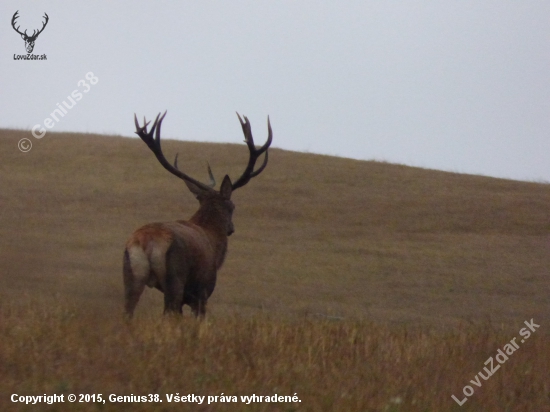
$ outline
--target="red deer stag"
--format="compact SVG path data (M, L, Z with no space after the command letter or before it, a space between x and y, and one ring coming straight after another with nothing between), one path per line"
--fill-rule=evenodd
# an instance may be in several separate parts
M232 221L234 206L230 198L233 191L245 185L264 170L268 161L268 150L272 141L272 131L268 116L268 137L266 142L261 148L256 149L248 119L244 115L244 120L238 115L249 151L248 163L242 175L233 184L227 174L224 178L219 191L212 189L215 184L210 170L211 186L205 185L184 173L177 167L177 155L173 166L167 161L161 149L161 125L166 113L162 117L158 115L150 131L147 131L148 122L144 119L144 124L141 128L135 116L136 133L148 146L162 166L171 173L184 181L188 188L196 197L200 204L198 211L187 221L181 220L164 223L150 223L136 230L130 237L126 244L123 263L123 275L125 291L125 312L131 318L145 286L154 287L164 293L164 313L182 313L183 304L188 304L196 316L205 316L207 300L215 288L217 270L222 266L227 250L228 237L235 231ZM254 170L257 159L265 153L263 164L258 169Z

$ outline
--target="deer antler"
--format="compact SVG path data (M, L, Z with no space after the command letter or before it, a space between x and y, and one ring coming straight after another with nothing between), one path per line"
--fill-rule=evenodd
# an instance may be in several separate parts
M18 15L18 11L16 11L12 18L12 26L16 32L23 36L27 39L29 40L33 40L43 31L47 24L49 20L49 16L45 12L44 15L45 21L42 28L36 32L36 30L33 30L33 34L30 36L27 35L27 30L25 30L25 32L18 31L20 26L15 27L16 21L16 20L19 16Z
M191 183L197 186L204 191L213 191L212 187L208 186L189 176L178 169L177 164L177 154L173 166L169 163L162 152L160 138L161 125L167 111L162 115L158 114L149 133L146 127L150 124L144 119L144 127L139 126L136 114L135 119L136 133L146 144L155 155L160 164L167 170L174 175L183 180ZM212 173L208 165L209 175L212 182L213 178Z
M237 112L237 115L241 124L244 136L250 153L248 163L243 173L232 185L232 189L233 191L245 185L254 177L260 174L266 167L268 160L268 148L270 147L272 140L272 131L268 115L268 137L266 143L258 149L256 150L252 134L250 122L246 116L244 116L244 121ZM254 168L257 160L265 151L265 154L263 163L260 168L254 171Z
M33 30L33 36L32 34L31 38L35 38L43 31L47 24L49 20L47 13L44 13L45 23L44 21L43 26L35 35L34 31L36 30Z

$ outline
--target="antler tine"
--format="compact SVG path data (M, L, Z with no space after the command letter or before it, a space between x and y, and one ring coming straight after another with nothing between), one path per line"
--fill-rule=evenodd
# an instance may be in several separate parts
M213 174L210 166L208 162L207 163L207 167L210 181L209 183L209 187L214 188L216 185L216 181Z
M261 153L262 152L268 149L271 144L273 136L269 115L268 117L268 122L267 120L268 126L268 137L266 143L260 149Z
M264 160L262 166L256 171L251 174L251 178L256 176L262 172L265 168L267 166L268 158L268 152L267 150L271 144L273 135L269 116L268 117L268 138L265 144L259 150L260 153L265 152Z
M143 127L139 126L139 122L138 122L136 114L134 114L134 119L135 123L136 131L135 133L139 135L141 133L147 133L147 129L146 131L147 125L151 122L146 122L145 116L144 119L144 125Z
M237 114L245 137L245 141L249 149L249 161L243 173L232 186L233 191L234 190L247 184L250 180L252 178L260 174L264 170L267 165L268 159L268 153L267 151L271 144L272 140L272 131L269 116L268 117L268 138L264 145L256 150L252 134L250 122L246 116L244 116L244 121L238 113ZM254 171L255 164L257 160L265 152L264 160L260 168Z
M147 133L147 127L150 122L146 122L146 119L144 115L144 132Z
M136 128L136 133L144 142L155 155L160 164L167 170L174 175L183 180L191 183L206 191L212 190L210 187L189 176L177 168L177 154L173 166L168 162L163 153L161 147L161 125L163 120L167 113L167 110L162 116L159 112L153 124L151 129L148 133L147 127L150 122L147 122L145 118L143 127L140 126L136 115L134 115L134 119Z
M138 120L136 115L134 115L135 124L136 128L136 133L147 145L156 155L156 148L154 142L153 136L152 135L156 126L160 113L159 113L153 125L153 129L149 133L147 130L147 126L149 125L144 116L144 123L143 127L139 126Z
M161 126L163 120L167 113L167 111L164 113L159 120L160 112L157 116L151 130L151 136L155 130L156 128L155 139L155 143L158 148L159 151L161 152L160 136Z
M211 188L214 188L216 184L216 181L214 177L210 166L208 162L207 163L207 167L209 178L210 180L208 185L207 186ZM177 153L175 157L174 163L174 167L179 170L177 163L178 161L178 157L179 153Z

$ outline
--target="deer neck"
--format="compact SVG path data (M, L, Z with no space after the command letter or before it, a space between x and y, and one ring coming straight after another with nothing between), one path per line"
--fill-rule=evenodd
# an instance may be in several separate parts
M215 249L216 259L216 264L217 268L220 268L224 261L227 250L228 241L226 220L222 216L214 210L210 210L207 208L201 207L191 218L189 221L203 229L208 237L210 242Z

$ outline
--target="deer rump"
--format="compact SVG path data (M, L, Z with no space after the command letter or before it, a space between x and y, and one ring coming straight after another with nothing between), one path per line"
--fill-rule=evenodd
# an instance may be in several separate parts
M134 232L126 246L124 257L123 270L127 309L134 309L145 286L154 287L164 293L165 312L175 312L182 313L183 304L188 304L196 315L204 313L206 302L215 288L217 270L223 262L218 262L215 255L215 250L206 232L200 227L187 221L177 221L165 223L154 223L146 225Z

